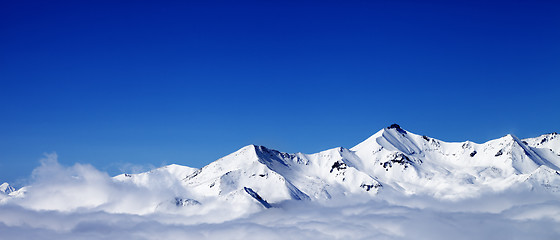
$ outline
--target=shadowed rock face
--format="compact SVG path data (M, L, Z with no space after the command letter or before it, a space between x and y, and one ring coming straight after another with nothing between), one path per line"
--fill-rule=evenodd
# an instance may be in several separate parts
M347 165L344 163L340 161L338 161L334 163L331 168L330 172L332 173L334 169L338 170L342 170L347 168Z
M386 128L389 129L394 129L403 134L404 134L408 133L397 124L393 124L388 127Z
M248 194L256 200L261 204L262 204L262 206L266 208L270 208L272 206L258 194L250 188L244 187L244 189L246 192Z
M16 191L15 188L14 188L7 183L4 183L0 185L0 193L9 194Z

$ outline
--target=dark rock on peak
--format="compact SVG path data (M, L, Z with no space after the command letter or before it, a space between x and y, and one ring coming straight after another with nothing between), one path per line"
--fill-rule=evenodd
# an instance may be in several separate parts
M199 201L192 199L188 199L177 197L175 199L175 205L179 207L186 206L200 205L201 203Z
M388 161L380 163L381 166L387 170L393 166L393 164L398 164L403 165L405 169L408 168L408 165L412 165L414 163L413 162L409 157L404 154L400 153L395 153L394 155L389 157L390 158Z
M394 129L403 134L406 134L407 132L401 128L398 124L393 124L388 127L386 128L389 129Z
M287 167L289 166L287 162L286 163L284 159L292 159L296 156L291 155L287 153L280 152L276 150L267 148L263 146L256 146L256 153L259 158L259 162L260 162L268 166L269 164L273 164L277 162Z
M495 155L495 157L501 156L503 153L503 149L500 149Z
M347 168L347 166L344 162L338 161L336 163L335 161L331 168L330 173L332 173L334 169L338 170L339 171Z
M378 188L382 186L383 185L376 183L378 184L367 184L363 183L359 186L362 188L363 188L367 191L369 191L373 188Z

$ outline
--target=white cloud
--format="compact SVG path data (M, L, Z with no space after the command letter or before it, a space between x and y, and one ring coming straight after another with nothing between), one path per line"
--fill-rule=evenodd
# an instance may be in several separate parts
M56 160L55 154L46 157L32 175L32 183L24 198L16 199L0 206L0 238L5 239L246 239L465 239L560 239L560 201L556 195L522 189L517 189L497 194L483 193L477 198L455 201L444 201L425 196L401 196L388 194L375 200L346 202L332 201L322 205L305 202L284 202L281 207L254 212L242 212L243 208L208 202L205 207L197 206L176 208L171 200L179 194L179 188L168 184L158 188L147 188L113 180L108 174L100 171L89 165L79 164L68 167L60 165ZM153 206L166 201L170 205L163 211L155 211Z
M537 217L538 211L529 218L518 218L539 205L527 205L515 207L502 213L470 212L457 212L412 208L388 204L380 201L374 201L355 205L330 207L296 203L288 204L281 209L270 209L238 219L215 224L202 223L186 224L182 220L190 216L161 214L139 215L118 214L102 212L73 212L65 213L54 211L36 211L14 206L0 206L0 231L4 239L34 239L97 239L101 238L128 239L557 239L560 235L560 221L549 218L546 214ZM556 212L560 211L560 201L544 203L545 208Z

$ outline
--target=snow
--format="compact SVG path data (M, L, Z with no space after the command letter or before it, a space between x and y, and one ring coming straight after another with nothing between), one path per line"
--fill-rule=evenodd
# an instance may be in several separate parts
M83 236L75 230L89 217L106 227L102 222L107 218L120 222L124 216L135 216L131 228L149 234L151 230L139 227L151 223L179 233L174 236L243 238L247 232L239 232L233 237L227 233L241 225L256 227L256 236L272 238L276 232L270 229L277 225L286 227L289 238L372 238L398 239L419 236L423 238L464 238L462 227L452 224L463 224L468 228L481 228L480 237L498 236L490 227L516 232L521 236L529 232L538 238L559 237L559 231L544 233L537 231L544 226L559 229L560 220L553 213L560 213L560 136L556 133L521 140L511 134L485 143L461 142L446 142L409 132L395 124L379 131L351 149L339 147L312 154L286 153L260 146L248 145L199 169L174 164L137 174L123 174L111 177L89 165L79 164L67 167L57 163L55 155L48 155L33 173L31 185L15 190L6 183L0 185L0 211L13 213L10 217L0 217L0 229L9 233L25 229L45 231L55 238ZM77 220L71 227L47 223L49 218L58 218L64 223L66 217ZM418 224L427 221L420 226L436 231L438 226L447 231L435 236L419 228L410 228L409 224ZM215 224L224 230L222 235L202 231L204 224ZM334 218L325 212L336 212L342 220L335 225L328 221ZM45 210L47 214L43 221L33 218ZM474 221L478 218L490 219L487 225ZM533 228L514 228L520 226L519 220ZM451 221L451 225L441 224L442 218ZM186 226L179 231L175 226ZM57 212L65 212L65 218ZM529 211L531 205L536 211ZM468 232L475 235L480 232Z
M515 136L510 135L481 144L469 142L455 143L449 143L404 131L404 133L395 129L385 128L351 149L362 161L372 163L363 171L378 178L383 185L389 186L409 194L427 193L437 198L459 199L472 197L487 188L499 191L520 183L527 176L543 165L555 169L559 167L556 160L546 160L531 147L526 145ZM410 161L400 161L406 156Z
M7 194L9 194L15 191L15 189L7 183L2 183L0 186L0 193Z
M179 165L175 164L171 164L163 167L152 170L148 172L137 174L122 174L114 177L115 180L125 182L131 182L139 186L154 187L154 183L160 184L160 188L168 187L179 179L183 179L190 175L199 169Z

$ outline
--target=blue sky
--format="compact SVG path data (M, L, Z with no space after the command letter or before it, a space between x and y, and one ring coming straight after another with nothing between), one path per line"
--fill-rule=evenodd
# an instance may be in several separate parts
M351 147L390 123L398 123L407 130L449 141L469 141L482 142L511 133L523 138L560 130L559 92L560 66L560 4L549 1L471 1L464 3L441 1L284 1L225 1L131 2L74 1L62 2L40 1L9 1L0 8L0 180L23 184L44 153L57 152L62 164L89 163L111 174L173 163L199 167L249 144L263 145L283 151L311 153L338 146Z

